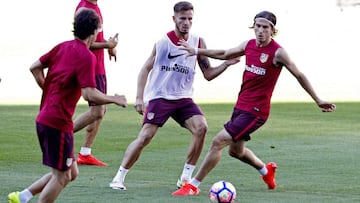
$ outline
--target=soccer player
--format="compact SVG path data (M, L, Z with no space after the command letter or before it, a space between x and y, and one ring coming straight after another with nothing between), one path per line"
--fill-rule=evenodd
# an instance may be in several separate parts
M114 103L123 107L127 106L126 98L121 95L109 96L104 94L96 89L95 74L96 59L93 53L89 49L90 45L94 42L101 26L99 16L92 10L88 9L84 9L75 16L73 27L73 31L75 39L63 42L57 45L47 53L43 55L31 65L30 69L37 83L43 90L39 114L36 119L36 128L39 142L43 156L43 164L50 167L51 171L40 178L27 188L20 192L13 192L8 195L8 203L26 203L35 195L40 193L38 203L45 203L54 202L60 193L66 186L70 182L76 178L78 174L78 170L73 151L74 142L72 117L74 113L78 100L82 96L85 100L94 102L98 104L105 104ZM47 69L46 77L44 72Z
M173 21L175 24L175 30L170 31L159 41L155 45L150 56L145 63L140 71L138 78L135 108L138 113L144 114L143 125L136 139L128 146L121 164L118 171L110 184L111 189L125 190L126 188L124 184L125 176L138 159L142 151L150 142L155 135L159 127L162 127L171 116L179 125L189 130L192 135L186 162L183 168L182 174L179 179L177 185L181 186L182 182L186 182L190 180L191 176L202 150L207 130L207 125L206 120L200 108L192 101L193 85L196 62L196 60L204 76L208 80L212 80L223 72L229 66L238 62L238 59L231 59L214 68L210 66L208 58L203 56L197 57L186 57L186 52L179 49L179 41L183 39L193 46L198 47L206 48L204 40L195 35L189 33L192 25L193 13L193 5L185 1L175 3ZM149 170L158 170L150 168Z
M267 186L271 190L276 188L275 175L277 165L273 162L266 164L261 160L249 149L245 146L247 141L250 140L250 134L252 133L264 124L268 118L270 111L270 102L272 93L283 66L297 79L300 84L322 110L324 112L332 112L336 108L335 104L321 100L316 93L305 75L299 70L295 64L289 57L287 53L273 38L276 33L276 17L272 12L264 11L257 14L254 18L253 27L256 38L245 41L238 46L228 50L220 50L198 49L184 41L180 42L185 47L181 49L188 51L188 55L191 56L198 54L218 59L229 59L236 57L245 56L245 67L242 84L234 110L230 120L224 124L224 129L219 132L213 139L209 150L196 175L189 183L171 194L175 196L180 196L197 195L199 192L199 185L210 171L215 167L220 160L223 147L229 146L229 155L249 165L258 170Z
M87 104L89 104L89 110L80 115L75 119L74 124L74 133L86 127L86 130L82 146L78 155L77 163L80 164L88 165L107 166L108 164L101 161L91 154L91 149L92 145L95 140L98 131L103 117L106 111L106 105L102 104L97 104L91 101ZM105 94L107 93L107 84L105 67L104 60L104 49L107 49L109 55L110 61L113 57L116 62L116 48L118 41L118 34L116 34L108 40L104 40L103 21L101 12L96 0L81 0L76 8L75 13L80 11L81 9L86 8L93 9L99 16L102 30L100 30L94 43L91 44L90 49L93 52L97 59L96 64L95 74L97 89Z

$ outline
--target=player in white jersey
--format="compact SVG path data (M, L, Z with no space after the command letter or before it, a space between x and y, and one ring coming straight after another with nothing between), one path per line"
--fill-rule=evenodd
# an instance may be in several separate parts
M202 150L207 130L207 122L200 108L192 101L193 83L195 74L196 62L197 62L204 76L208 80L212 80L223 72L229 66L237 63L239 59L233 59L226 61L217 67L211 67L208 57L198 56L187 57L187 52L179 49L181 39L185 40L194 47L207 48L203 39L189 33L192 24L193 12L193 7L191 3L187 2L178 2L174 7L174 13L173 20L175 24L175 30L169 32L159 41L155 45L150 56L145 63L140 72L138 78L135 108L137 112L144 115L143 126L138 136L128 147L118 171L110 184L111 188L119 190L126 190L124 184L125 176L138 159L144 147L148 145L157 132L158 128L163 126L170 116L178 123L191 132L192 136L185 164L177 185L179 187L185 182L189 181L191 177ZM150 167L149 170L157 170Z
M180 50L176 43L178 39L174 31L171 31L158 42L156 43L155 47L157 55L156 56L153 65L152 70L149 74L147 85L145 89L145 104L150 100L161 98L169 100L175 100L192 97L193 89L193 84L195 72L195 66L197 58L196 56L191 57L187 57L187 52ZM187 42L198 48L199 42L199 37L189 34Z

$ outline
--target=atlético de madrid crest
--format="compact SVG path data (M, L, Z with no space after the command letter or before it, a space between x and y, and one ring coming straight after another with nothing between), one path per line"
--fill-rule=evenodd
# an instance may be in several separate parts
M154 117L154 113L152 112L148 112L147 114L147 118L148 120L152 120Z
M269 55L264 53L262 53L260 57L260 61L263 63L267 62Z

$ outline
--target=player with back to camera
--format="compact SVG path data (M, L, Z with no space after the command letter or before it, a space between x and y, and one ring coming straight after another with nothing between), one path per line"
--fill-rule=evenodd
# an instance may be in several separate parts
M191 176L202 150L207 130L207 123L202 111L192 100L193 86L196 64L196 60L205 78L210 81L222 73L229 66L238 62L238 59L233 59L226 61L217 67L211 67L208 57L202 56L186 57L187 52L179 49L179 41L184 40L195 47L206 48L204 40L190 33L193 17L193 5L185 0L174 4L174 10L173 21L175 24L175 30L169 32L159 41L155 45L150 56L145 63L140 71L138 78L135 108L138 113L144 114L143 125L136 139L128 146L118 171L110 184L111 188L119 190L125 190L126 188L124 184L125 176L138 159L142 151L150 142L155 135L159 127L163 126L170 116L181 126L189 130L192 135L185 164L181 175L177 184L180 187L182 183L190 180ZM144 111L144 104L147 104L145 113ZM158 170L153 167L148 170Z
M207 56L213 58L227 60L236 57L245 56L245 68L241 87L233 113L229 121L224 124L224 129L219 132L213 139L210 148L197 173L191 181L176 191L171 194L174 196L180 196L197 195L199 192L199 185L210 171L217 165L220 160L223 148L229 146L229 155L257 169L270 190L275 189L276 185L275 178L275 173L277 166L273 161L265 165L250 149L245 146L246 142L250 139L250 134L252 133L264 124L268 118L270 111L270 104L272 93L283 66L295 77L303 88L324 112L333 112L336 108L335 104L321 100L317 95L307 78L297 67L288 54L273 38L276 33L276 17L272 12L264 11L257 14L254 19L253 26L256 38L245 41L238 46L227 50L198 49L184 41L181 42L183 46L182 50L187 50L190 57L196 54Z
M37 83L43 90L39 114L36 119L36 128L39 142L42 152L43 164L51 168L51 172L44 175L27 188L20 192L13 192L8 195L8 203L26 203L35 195L40 193L38 203L46 203L55 202L61 191L66 187L68 183L74 180L78 174L78 169L73 150L74 145L73 124L72 118L78 101L82 95L85 100L94 102L98 104L107 104L114 103L123 107L127 106L126 97L121 95L109 96L104 94L96 89L95 74L95 67L96 59L93 53L89 49L90 45L93 43L100 28L100 21L98 15L92 10L88 9L84 9L75 16L73 26L73 31L75 39L63 42L57 45L48 52L42 56L31 65L30 69ZM47 69L46 77L44 72Z
M108 164L101 161L92 155L92 145L94 142L98 132L101 123L106 111L106 105L102 104L97 104L92 101L88 102L89 107L88 111L81 114L74 120L74 132L77 132L86 127L84 139L78 155L77 163L82 165L86 165L107 166ZM85 8L92 9L97 13L100 19L101 29L98 34L95 41L90 45L90 50L93 52L97 59L96 64L95 74L97 89L105 94L107 93L107 82L105 66L104 59L104 49L107 49L110 61L113 57L116 63L116 48L118 41L118 34L116 34L108 40L104 39L103 19L101 11L98 5L98 0L80 0L76 8L75 14Z

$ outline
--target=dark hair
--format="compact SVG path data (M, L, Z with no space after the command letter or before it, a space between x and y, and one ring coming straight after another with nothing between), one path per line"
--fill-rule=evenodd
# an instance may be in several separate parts
M98 28L100 24L100 20L98 16L95 11L91 9L84 8L78 12L75 16L73 26L74 31L73 29L74 36L82 40L86 39L87 38L91 35L95 33L95 32Z
M270 21L270 23L271 21L274 27L276 24L276 16L272 13L268 11L263 11L261 12L256 15L255 14L254 20L254 22L256 18L264 18Z
M193 6L190 2L184 1L183 1L176 3L174 6L174 12L177 13L183 11L194 10Z
M270 21L273 24L271 25L274 29L274 31L272 35L273 37L277 34L278 30L275 27L277 20L276 21L276 16L272 13L268 11L263 11L255 15L253 25L249 28L253 29L255 25L255 22L257 18L264 18Z

